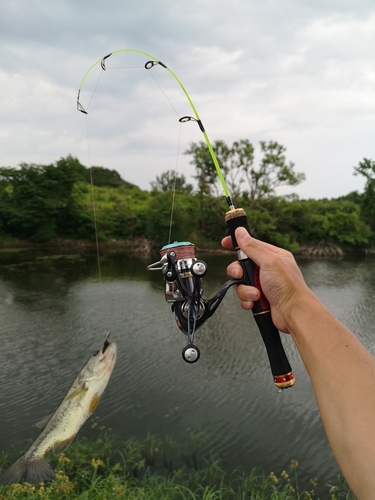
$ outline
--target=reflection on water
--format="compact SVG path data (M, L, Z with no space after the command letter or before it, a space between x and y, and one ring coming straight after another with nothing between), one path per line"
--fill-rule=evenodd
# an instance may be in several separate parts
M98 281L96 254L84 254L52 256L42 252L24 251L12 254L0 253L0 283L1 391L0 408L1 428L0 441L1 449L26 447L25 440L37 436L31 425L54 410L81 367L102 342L105 330L111 330L111 338L118 343L118 360L112 377L96 413L101 425L112 428L124 439L131 436L144 437L149 432L163 438L167 435L181 442L193 434L203 433L201 456L212 452L222 458L228 470L241 465L246 471L255 466L277 473L289 466L291 458L299 461L307 479L317 476L324 482L334 479L338 470L326 440L310 383L295 347L286 335L283 339L296 379L296 386L279 394L273 383L264 349L251 314L239 309L234 290L230 290L216 313L197 333L196 341L202 353L198 363L189 366L180 355L187 338L178 330L164 296L161 272L146 272L147 262L118 253L101 255L102 282ZM373 261L324 261L302 260L300 266L309 285L336 315L355 332L375 354L373 327L375 315L372 305L375 294L375 273ZM208 263L209 271L204 279L205 297L211 297L226 280L225 266L232 260L230 256L198 255ZM92 431L89 420L80 433L90 436Z

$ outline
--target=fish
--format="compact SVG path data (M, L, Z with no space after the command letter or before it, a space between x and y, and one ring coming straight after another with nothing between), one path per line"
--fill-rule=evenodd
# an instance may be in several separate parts
M97 406L111 376L114 368L117 356L117 347L115 342L109 342L107 332L104 344L99 350L94 353L80 371L55 412L35 425L42 431L25 454L0 475L0 485L6 485L23 482L34 484L51 481L55 478L53 466L43 457L51 450L55 456L61 455L71 443L84 423L92 414Z

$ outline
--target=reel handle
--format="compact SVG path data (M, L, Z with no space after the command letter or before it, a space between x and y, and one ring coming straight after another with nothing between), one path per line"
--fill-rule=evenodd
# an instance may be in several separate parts
M235 231L237 227L243 227L249 230L246 212L241 208L229 210L226 214L225 218L232 240L233 246L238 252L239 256L238 260L242 267L244 272L244 277L240 282L247 285L251 285L257 288L261 293L260 299L254 303L253 312L254 317L259 329L266 348L275 385L280 389L284 389L294 385L295 379L290 365L282 345L279 332L273 323L271 315L270 305L261 288L259 273L260 269L253 261L245 256L239 249L235 236ZM242 259L240 252L244 255Z

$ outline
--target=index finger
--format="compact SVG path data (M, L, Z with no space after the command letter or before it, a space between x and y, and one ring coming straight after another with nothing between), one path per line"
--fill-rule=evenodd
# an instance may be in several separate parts
M233 247L232 240L230 236L227 236L223 238L221 242L222 246L226 248L233 249Z

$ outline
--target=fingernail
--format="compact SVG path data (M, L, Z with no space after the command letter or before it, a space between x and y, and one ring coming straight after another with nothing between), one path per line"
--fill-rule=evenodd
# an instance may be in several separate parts
M247 230L243 227L241 226L236 229L236 238L238 239L242 239L249 235L248 234Z

